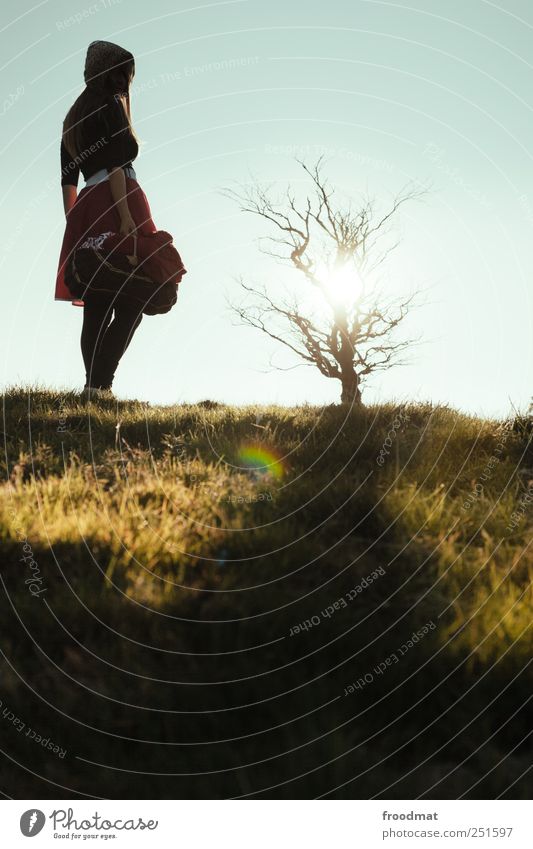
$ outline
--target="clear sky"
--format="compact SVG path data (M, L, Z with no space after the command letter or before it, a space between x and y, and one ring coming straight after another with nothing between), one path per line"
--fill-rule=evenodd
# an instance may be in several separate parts
M188 269L176 306L167 316L145 317L118 370L114 386L117 395L166 403L210 399L238 403L328 403L338 399L339 385L306 368L274 371L269 362L278 349L257 331L235 325L225 301L236 295L238 274L266 284L280 273L276 265L258 251L257 237L266 232L259 220L241 213L220 190L253 177L283 188L288 181L303 191L302 175L294 154L311 162L325 152L329 179L342 196L369 192L384 201L410 180L432 184L426 202L404 208L401 221L402 245L388 268L397 288L424 287L426 305L412 317L410 329L423 334L425 344L415 350L411 365L376 376L365 395L366 400L406 399L443 401L472 412L498 415L527 405L532 393L532 272L533 4L528 0L408 0L305 0L230 0L223 2L112 0L45 0L39 3L3 0L1 31L1 283L2 385L36 382L54 388L82 389L84 378L79 344L82 310L52 298L64 223L60 188L59 141L63 116L82 88L85 48L94 38L118 42L136 55L136 75L132 92L132 118L142 146L135 167L158 227L170 231ZM284 354L274 362L291 365Z

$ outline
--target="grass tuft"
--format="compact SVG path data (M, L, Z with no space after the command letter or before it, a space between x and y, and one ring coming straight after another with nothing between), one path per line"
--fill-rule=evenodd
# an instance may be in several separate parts
M223 798L251 793L258 797L309 798L331 792L333 797L492 797L501 794L526 798L527 704L524 694L532 648L531 611L533 453L527 416L518 421L485 420L432 404L385 404L350 410L334 406L229 406L211 402L162 406L113 399L86 404L72 391L12 386L4 393L0 529L3 551L2 706L67 750L65 758L56 757L6 725L4 787L20 798L56 798L61 786L72 794L119 798ZM275 458L273 465L242 466L244 448ZM400 647L429 622L434 624L400 656ZM346 695L344 690L367 675L373 679Z

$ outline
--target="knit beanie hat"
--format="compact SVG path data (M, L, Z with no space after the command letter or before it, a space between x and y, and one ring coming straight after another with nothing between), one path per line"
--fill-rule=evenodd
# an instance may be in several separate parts
M116 69L127 63L134 62L134 58L132 53L116 44L108 41L97 40L90 43L87 52L84 73L84 78L87 86L97 88L102 86L104 82L106 72Z

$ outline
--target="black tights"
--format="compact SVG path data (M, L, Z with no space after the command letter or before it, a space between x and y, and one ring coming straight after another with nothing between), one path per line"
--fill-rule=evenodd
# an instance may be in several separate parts
M111 388L117 367L121 358L128 346L134 333L142 319L142 312L137 308L125 307L114 302L112 297L108 299L100 297L94 300L85 299L83 310L84 311L81 337L81 347L86 373L86 386L107 389Z

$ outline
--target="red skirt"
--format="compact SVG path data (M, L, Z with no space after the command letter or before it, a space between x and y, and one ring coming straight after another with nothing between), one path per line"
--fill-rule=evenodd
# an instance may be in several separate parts
M70 301L74 306L84 306L83 300L74 300L64 280L64 271L71 252L89 236L95 236L107 232L118 232L120 227L120 217L111 194L109 179L82 189L68 215L60 255L55 288L55 301ZM156 232L156 227L152 219L148 201L138 182L130 177L126 177L126 187L128 208L137 228L139 236Z

